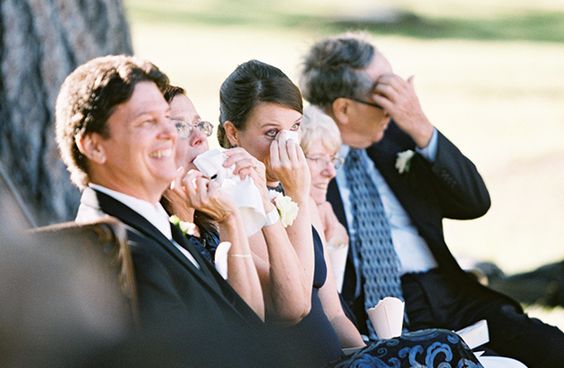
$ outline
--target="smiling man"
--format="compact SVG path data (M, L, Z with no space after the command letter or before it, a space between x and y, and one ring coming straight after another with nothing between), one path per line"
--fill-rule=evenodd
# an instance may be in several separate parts
M391 295L405 299L410 330L435 327L457 330L483 319L488 321L491 342L486 346L499 354L520 359L530 367L559 367L564 359L564 335L556 328L527 317L515 301L480 284L460 268L445 242L442 225L443 218L470 219L485 215L490 205L488 190L473 163L452 143L433 126L422 110L411 78L405 79L395 74L388 60L361 34L345 34L321 40L312 46L304 59L301 87L305 99L322 109L336 121L344 144L340 150L345 163L329 186L327 197L341 222L349 230L350 244L342 291L342 295L355 315L360 330L375 336L365 311L381 298ZM403 158L403 165L398 164L399 157ZM406 160L405 151L411 152Z
M214 267L200 256L189 236L185 236L169 222L168 215L159 203L162 194L175 177L177 168L174 155L177 138L176 128L169 116L169 106L162 94L168 83L168 78L151 63L129 56L108 56L94 59L80 66L68 76L62 86L57 100L56 113L57 141L61 154L75 184L84 190L76 221L90 221L106 215L115 216L126 225L135 271L142 328L158 329L167 343L173 336L179 341L178 348L180 354L189 358L193 365L221 365L227 355L235 366L246 365L250 362L260 362L264 348L251 348L255 344L265 345L259 338L263 332L262 322L259 318L216 271ZM249 348L252 352L243 354L243 347Z

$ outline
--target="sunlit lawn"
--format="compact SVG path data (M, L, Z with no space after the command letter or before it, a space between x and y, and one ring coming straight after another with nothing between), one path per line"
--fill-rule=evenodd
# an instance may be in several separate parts
M169 74L173 82L187 88L201 115L217 123L219 85L238 63L254 58L279 66L297 82L299 59L314 40L339 29L342 19L370 17L369 27L378 46L392 62L398 74L403 76L416 75L415 84L426 112L435 125L456 143L477 164L489 187L493 204L487 216L473 221L449 221L445 223L448 242L455 253L495 262L506 272L517 272L564 258L562 227L564 223L564 44L564 3L554 0L536 2L514 1L399 1L386 3L400 5L393 14L408 14L399 29L372 22L389 7L374 7L371 2L353 0L345 2L319 0L302 2L224 1L170 1L127 0L134 45L137 54L153 61ZM532 313L564 328L564 310L544 311L535 308Z

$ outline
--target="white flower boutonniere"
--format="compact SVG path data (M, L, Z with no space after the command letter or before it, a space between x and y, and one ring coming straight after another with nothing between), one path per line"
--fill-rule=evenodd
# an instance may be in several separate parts
M409 172L410 168L411 160L415 153L413 150L407 150L405 151L399 152L397 155L397 160L396 158L395 166L399 173L401 174Z
M196 226L194 223L189 222L180 220L180 219L177 215L173 215L169 217L169 221L174 225L177 226L184 235L194 235Z
M299 206L290 197L283 194L274 190L269 190L269 195L271 199L274 203L277 209L280 216L280 220L283 226L286 227L291 225L297 216L299 211Z

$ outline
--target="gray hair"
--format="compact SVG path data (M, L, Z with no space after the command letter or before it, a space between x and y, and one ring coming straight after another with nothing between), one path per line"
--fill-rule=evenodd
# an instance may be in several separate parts
M300 82L300 88L305 99L314 105L320 106L324 109L328 109L335 100L340 97L347 97L362 98L373 88L373 82L364 71L370 64L376 52L376 48L368 41L368 35L364 33L350 33L350 32L324 39L314 44L305 56L303 61Z
M300 86L304 98L312 104L320 106L325 109L329 108L335 99L342 97L363 98L373 86L373 82L363 70L371 63L376 51L375 47L369 42L367 33L346 33L324 39L314 44L304 58L301 71Z
M321 144L328 149L338 151L342 143L339 130L333 119L317 107L310 105L305 108L301 125L301 139L300 144L306 156L312 146Z

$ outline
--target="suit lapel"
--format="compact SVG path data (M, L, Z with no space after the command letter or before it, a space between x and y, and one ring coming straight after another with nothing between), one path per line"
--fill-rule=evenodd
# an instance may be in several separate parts
M195 267L179 249L169 240L154 226L142 216L122 203L103 193L93 190L87 187L84 191L81 203L94 208L98 208L107 214L115 217L119 219L134 230L152 239L162 247L178 261L184 265L187 270L211 290L227 302L222 293L213 276L209 275L209 269L201 270ZM180 245L185 247L192 254L199 264L201 268L207 267L206 262L189 242L181 235L175 241L181 240Z
M396 170L395 163L399 152L410 149L415 151L415 145L413 141L399 141L405 134L398 134L399 129L395 124L387 130L385 138L379 143L367 148L367 153L403 208L409 215L415 225L419 230L426 227L426 222L430 220L427 213L428 203L424 202L429 199L426 194L424 185L428 180L423 179L427 174L429 163L417 153L411 159L410 171L401 174Z

